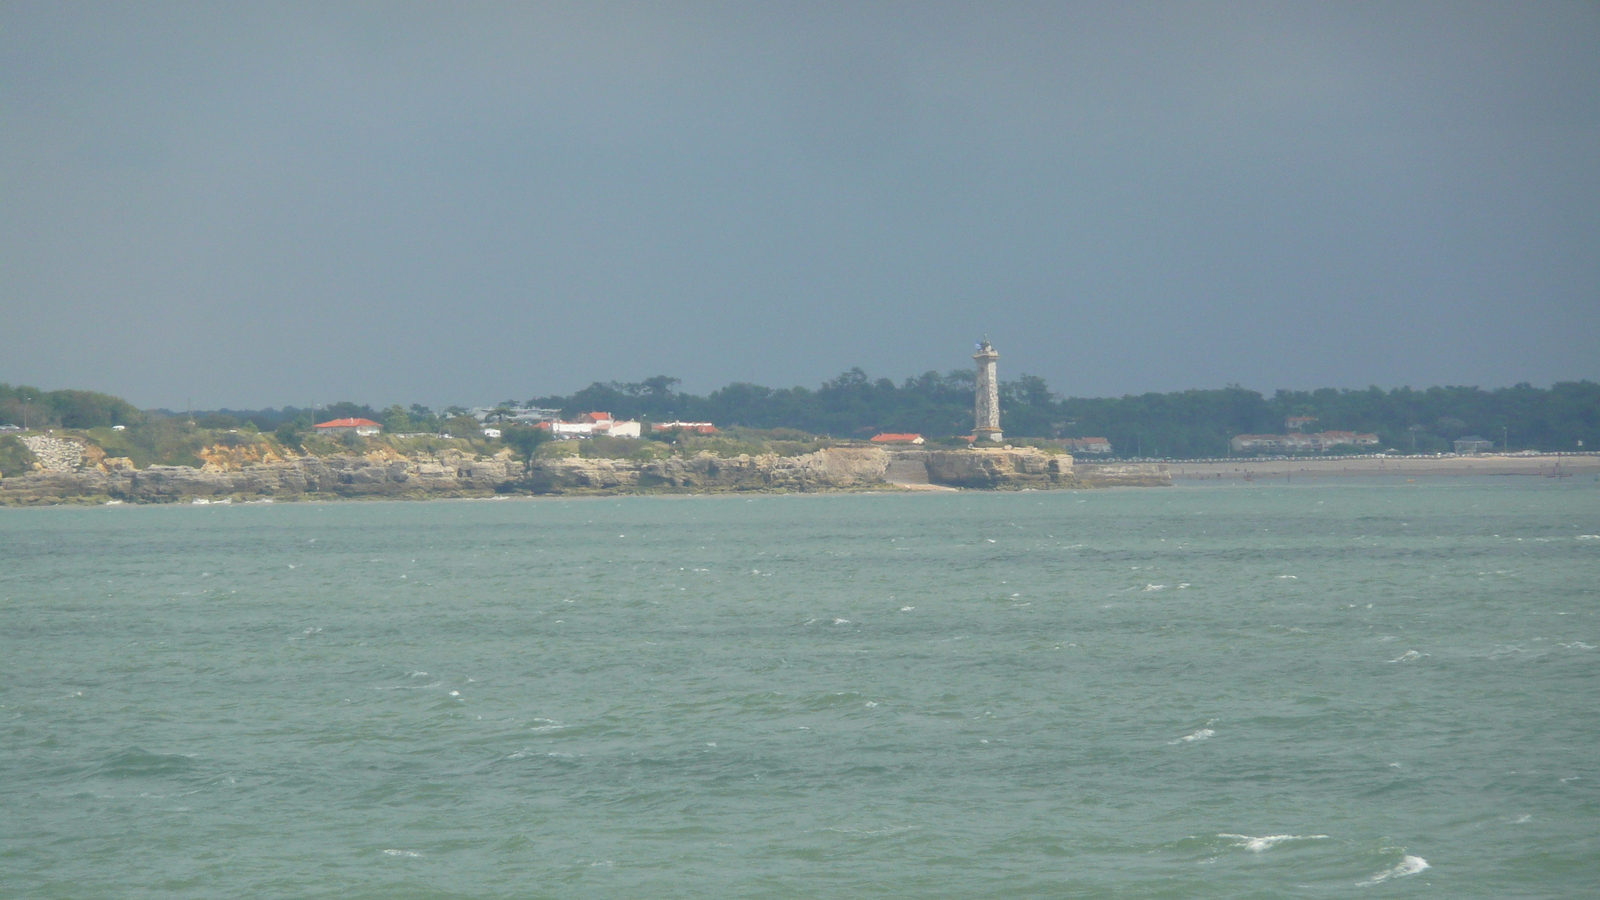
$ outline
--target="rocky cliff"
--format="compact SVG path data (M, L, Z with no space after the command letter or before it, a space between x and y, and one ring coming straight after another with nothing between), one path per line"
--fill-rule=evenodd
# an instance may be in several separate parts
M209 499L484 496L494 493L565 494L569 493L793 491L892 489L900 485L936 485L983 489L1072 488L1119 484L1170 484L1170 476L1149 466L1074 468L1072 458L1029 450L888 451L869 447L832 448L793 457L771 455L722 457L710 454L645 461L571 458L537 459L527 465L504 450L486 459L450 449L436 454L403 456L387 450L358 455L282 457L215 447L201 453L202 467L158 466L137 469L126 458L106 458L94 447L41 445L33 451L51 465L23 476L0 479L0 504L19 505L112 499L140 502L167 502Z

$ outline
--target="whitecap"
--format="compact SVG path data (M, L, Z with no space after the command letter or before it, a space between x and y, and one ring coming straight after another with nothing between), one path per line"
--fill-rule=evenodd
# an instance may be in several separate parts
M1161 591L1167 589L1167 585L1149 584L1147 583L1143 590L1144 592Z
M842 618L836 618L832 620L834 625L850 624L850 620Z
M1377 873L1367 880L1359 883L1359 886L1369 886L1384 882L1392 878L1413 875L1430 868L1429 863L1423 858L1417 856L1405 855L1400 863L1387 870Z
M1167 742L1170 745L1174 745L1184 742L1196 742L1205 740L1213 737L1216 733L1212 728L1203 728L1175 740Z
M1279 580L1298 580L1297 576L1289 575L1281 575L1275 577Z
M900 608L900 612L905 612L914 610L916 608L913 606L904 606Z
M1581 641L1576 641L1569 643L1565 643L1561 645L1564 648L1571 649L1592 650L1596 648L1592 645L1587 644Z
M419 858L422 854L414 851L398 849L386 849L382 851L385 855L394 857Z
M1328 839L1328 835L1294 835L1284 834L1255 837L1240 834L1222 833L1218 837L1235 839L1235 846L1257 853L1263 852L1280 843L1291 841Z
M1389 661L1391 663L1408 662L1431 656L1431 654L1424 653L1414 650L1410 650L1398 657Z

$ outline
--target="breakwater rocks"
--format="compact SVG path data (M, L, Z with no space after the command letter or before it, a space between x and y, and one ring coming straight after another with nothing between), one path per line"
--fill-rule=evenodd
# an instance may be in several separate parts
M70 472L82 467L84 463L87 446L76 441L41 435L26 435L19 438L20 442L33 454L36 467L43 471L60 472Z
M710 454L654 460L556 458L523 463L506 450L485 459L454 451L406 457L390 452L322 457L267 458L256 461L206 454L202 467L152 466L138 470L127 458L96 458L91 447L80 449L75 466L62 465L0 480L0 505L27 505L111 499L139 502L176 502L209 499L407 497L411 498L484 496L495 494L680 493L705 492L867 490L930 485L995 490L1171 484L1164 466L1074 466L1071 457L1030 450L930 450L888 451L873 447L842 447L788 458L774 455L721 457Z

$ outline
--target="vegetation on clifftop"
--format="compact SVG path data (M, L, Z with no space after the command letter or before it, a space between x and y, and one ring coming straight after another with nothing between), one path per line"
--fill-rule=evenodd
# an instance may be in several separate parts
M502 442L483 438L477 422L456 406L439 412L418 404L381 409L346 401L319 409L216 410L184 415L162 410L140 411L117 397L85 391L49 391L0 384L0 423L77 430L112 456L128 456L140 467L154 463L199 464L199 451L223 441L264 441L282 454L351 452L384 445L400 453L437 452L447 446L471 453L491 453L508 446L523 460L545 453L640 459L675 453L794 455L820 449L833 440L862 440L881 432L917 432L934 444L957 444L956 436L971 431L972 371L930 372L898 383L853 369L815 389L733 384L703 396L678 391L678 379L660 376L635 383L597 383L574 393L502 403L562 409L569 418L593 409L647 422L713 421L723 432L714 436L646 433L646 440L594 440L567 451L546 446L549 434L527 427L506 427ZM1042 378L1025 375L1002 384L1002 426L1012 442L1088 436L1109 438L1117 456L1218 457L1227 455L1229 438L1242 433L1281 433L1287 416L1315 416L1315 429L1377 433L1384 447L1425 452L1450 450L1453 439L1475 434L1521 449L1568 451L1600 448L1600 384L1590 381L1563 382L1546 389L1525 384L1492 390L1470 387L1279 391L1270 397L1239 387L1101 398L1067 398L1053 393ZM377 438L329 438L311 433L314 422L343 417L374 418L386 427ZM15 468L14 452L0 463Z

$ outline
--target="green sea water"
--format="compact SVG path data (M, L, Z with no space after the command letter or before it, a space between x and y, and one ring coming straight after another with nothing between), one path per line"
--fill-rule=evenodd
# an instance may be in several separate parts
M0 510L0 896L23 898L719 898L978 898L1589 897L1600 887L1600 483L1527 479L1425 481L1056 492L464 501Z

